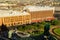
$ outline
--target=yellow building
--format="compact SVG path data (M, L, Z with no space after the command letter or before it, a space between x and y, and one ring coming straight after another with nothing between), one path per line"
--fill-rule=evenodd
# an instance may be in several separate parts
M54 14L55 8L54 7L46 6L32 6L31 5L24 7L24 9L23 10L30 13L31 15L31 21L34 22L40 22L46 20L52 20L54 18Z
M4 24L5 25L9 27L10 26L14 26L19 25L28 24L36 22L47 21L45 20L49 21L54 19L54 11L55 11L54 7L44 6L27 6L22 9L25 10L20 12L20 11L7 10L0 10L0 25Z
M31 23L31 19L30 21L31 17L30 14L26 12L13 11L9 10L11 11L6 11L2 12L0 9L0 25L2 25L2 23L7 26L8 26L21 25Z

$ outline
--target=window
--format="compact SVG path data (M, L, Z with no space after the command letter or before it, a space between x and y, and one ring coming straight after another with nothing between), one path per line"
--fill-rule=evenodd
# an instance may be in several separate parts
M22 22L21 23L22 25Z
M8 18L4 18L4 22L9 22L10 19Z
M16 23L13 24L16 25Z
M13 26L13 23L10 25Z
M12 22L13 22L13 20L9 20Z
M9 23L8 26L11 26Z
M19 25L21 23L18 22L17 24Z

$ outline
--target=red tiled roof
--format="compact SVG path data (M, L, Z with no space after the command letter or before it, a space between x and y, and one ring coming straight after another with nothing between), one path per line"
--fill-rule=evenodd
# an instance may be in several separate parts
M51 18L47 18L47 20L54 20L56 18L52 17Z
M41 22L43 20L38 20L34 19L36 20L32 20L32 22Z

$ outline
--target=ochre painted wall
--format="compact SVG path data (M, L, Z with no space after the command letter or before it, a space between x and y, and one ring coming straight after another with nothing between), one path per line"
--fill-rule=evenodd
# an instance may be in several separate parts
M53 10L47 10L43 11L38 11L30 12L31 16L32 23L33 21L34 20L38 20L36 21L41 20L39 21L45 20L49 17L50 17L54 18L53 14L54 16Z
M7 27L17 25L21 25L31 23L31 16L29 15L20 15L22 16L18 16L6 17L0 18L0 24L1 26L3 21L3 24L7 26Z
M51 18L54 18L53 14L54 16L53 10L44 10L46 11L41 11L29 12L30 15L24 15L16 16L4 17L0 18L0 25L2 25L2 23L8 27L10 26L21 25L25 24L29 24L33 22L39 22L43 20L47 20L49 16L50 17L51 17L49 20L53 20Z

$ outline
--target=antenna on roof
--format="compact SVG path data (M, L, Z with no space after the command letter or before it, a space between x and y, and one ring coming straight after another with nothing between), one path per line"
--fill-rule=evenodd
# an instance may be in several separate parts
M12 12L11 10L10 14L14 13Z

